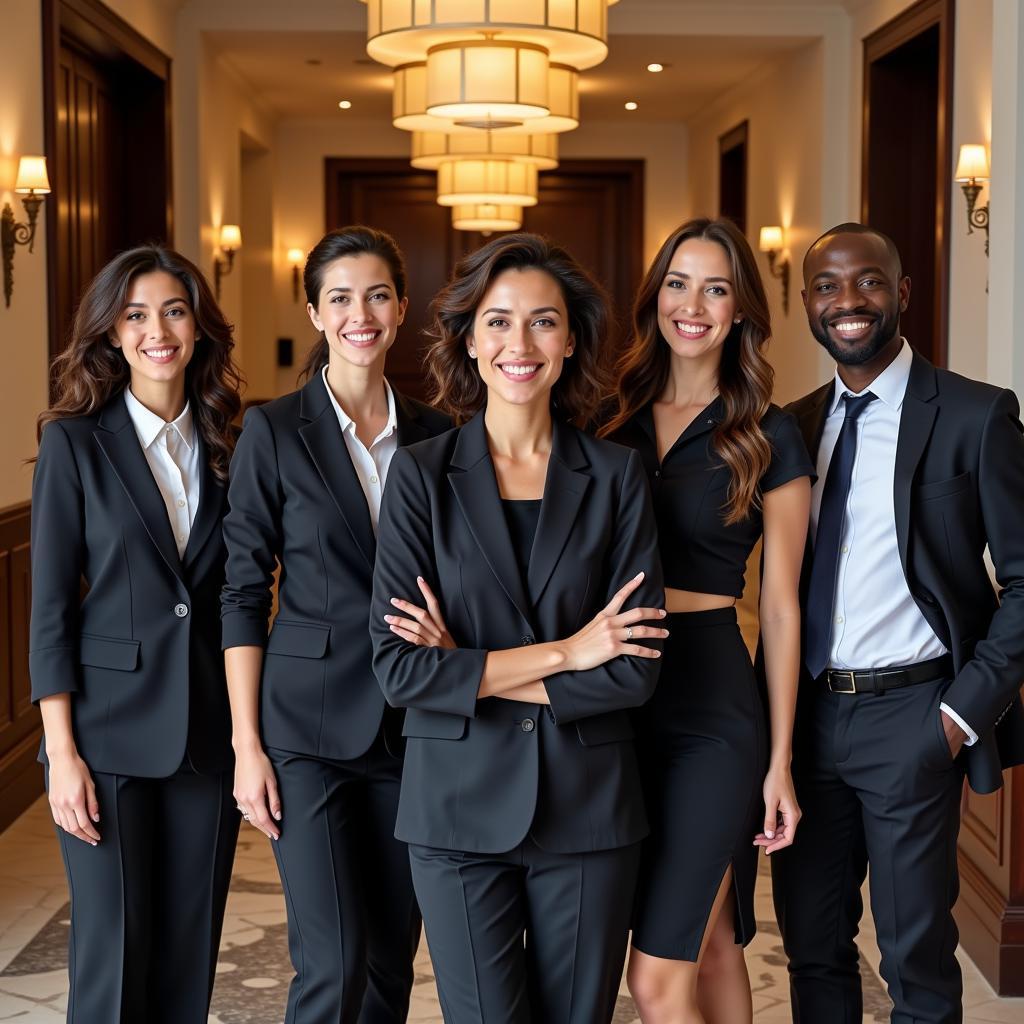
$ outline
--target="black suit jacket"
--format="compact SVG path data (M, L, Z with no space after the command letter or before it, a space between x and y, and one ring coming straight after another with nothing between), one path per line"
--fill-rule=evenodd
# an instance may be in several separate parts
M629 712L652 695L660 668L658 660L621 656L592 671L564 672L545 679L551 707L477 696L487 651L567 638L593 617L622 585L642 569L647 575L626 606L661 607L664 593L651 500L637 453L556 421L539 522L526 580L522 578L509 537L481 413L463 427L398 453L392 465L382 511L370 626L375 648L374 669L390 704L408 709L404 729L408 741L396 833L404 841L442 848L491 853L512 850L528 833L547 851L570 852L620 847L641 839L647 831ZM457 650L413 646L392 633L383 619L392 596L417 599L416 575L420 574L435 588Z
M120 392L99 413L54 421L44 429L32 486L32 609L30 633L30 668L33 700L64 692L72 693L73 728L80 753L92 770L143 777L168 777L178 769L187 753L196 770L213 774L231 768L230 722L220 645L219 603L225 556L220 526L225 507L225 489L203 460L199 505L184 557L179 558L167 512ZM82 598L82 579L89 589Z
M265 647L261 692L261 731L265 745L304 754L348 761L369 749L381 727L385 704L371 667L372 653L367 627L376 542L369 510L323 380L318 372L302 389L249 411L230 469L229 508L223 527L229 556L222 605L224 648L248 645ZM422 440L451 427L451 420L426 406L395 393L399 446ZM281 562L277 614L268 639L273 571ZM389 750L401 753L400 721L385 731Z
M894 502L900 558L912 596L932 629L952 654L956 676L943 698L979 734L979 742L964 751L968 779L975 792L990 792L1001 786L1001 768L1024 762L1024 718L1019 691L1024 675L1024 436L1014 393L937 368L915 352L902 412L895 467ZM798 419L812 458L816 458L833 389L832 382L787 407ZM997 599L982 556L988 545L1001 592ZM812 683L804 672L801 689L806 705ZM810 560L805 560L804 596Z

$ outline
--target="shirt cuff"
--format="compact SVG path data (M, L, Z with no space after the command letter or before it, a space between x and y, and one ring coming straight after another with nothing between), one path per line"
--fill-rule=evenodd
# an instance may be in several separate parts
M940 710L949 716L967 735L964 745L969 747L974 745L978 740L978 734L949 706L943 702L939 705Z

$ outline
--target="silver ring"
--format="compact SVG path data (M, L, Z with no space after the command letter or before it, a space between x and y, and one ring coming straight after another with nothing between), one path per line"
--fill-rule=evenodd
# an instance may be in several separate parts
M631 627L628 627L626 631L627 640L631 640L633 637L633 631Z
M243 812L242 815L243 820L248 821L250 820L250 815L246 813Z

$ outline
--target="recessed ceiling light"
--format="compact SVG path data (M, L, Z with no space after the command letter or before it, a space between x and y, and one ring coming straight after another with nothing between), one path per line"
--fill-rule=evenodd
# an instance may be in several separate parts
M664 65L660 63L655 63L648 64L646 70L652 73L658 73L664 71Z
M634 101L629 101L624 104L625 109L628 111L633 111L638 109L638 103Z
M351 109L352 105L351 101L347 100L341 100L338 104L339 108L345 110Z

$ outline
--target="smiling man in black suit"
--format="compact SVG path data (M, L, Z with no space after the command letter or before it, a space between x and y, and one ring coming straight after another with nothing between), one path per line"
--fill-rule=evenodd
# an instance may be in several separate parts
M958 891L956 848L963 776L978 793L1000 787L1002 768L1024 761L1024 721L1019 690L1024 673L1024 443L1015 394L935 367L912 349L898 327L912 290L892 240L860 224L842 224L819 238L805 256L803 295L812 335L838 363L835 379L789 407L798 418L819 476L812 495L811 542L803 577L805 669L800 690L794 772L803 818L798 843L773 857L776 909L790 966L794 1020L800 1024L860 1024L862 1001L855 937L862 912L861 886L870 862L872 910L895 1024L953 1024L962 1020L960 971L956 959L957 929L951 913ZM989 548L1000 592L996 597L983 556Z

